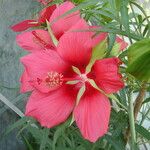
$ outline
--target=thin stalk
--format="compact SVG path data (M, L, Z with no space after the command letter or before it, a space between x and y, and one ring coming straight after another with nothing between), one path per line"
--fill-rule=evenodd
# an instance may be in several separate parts
M47 27L48 31L52 40L54 45L57 47L58 43L58 41L53 33L53 32L50 26L50 24L46 19Z
M136 138L135 126L134 117L134 108L132 96L132 91L130 91L128 97L129 107L128 107L129 121L130 128L131 134L131 150L135 150Z
M21 117L25 117L24 116L23 112L12 103L5 97L0 93L0 100L12 110Z
M138 21L135 14L132 4L130 2L130 7L133 13L135 21L136 21L137 27L138 25ZM137 34L141 35L141 33L140 29L138 27L136 28L134 24L133 25L135 29L136 32L137 30ZM139 32L138 30L139 29Z

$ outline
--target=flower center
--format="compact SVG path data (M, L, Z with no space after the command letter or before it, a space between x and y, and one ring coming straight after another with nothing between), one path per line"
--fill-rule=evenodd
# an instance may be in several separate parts
M85 74L80 74L79 77L80 77L80 81L84 83L87 81L88 81L87 75Z
M46 77L45 80L46 85L51 88L54 87L62 85L63 81L63 75L60 73L54 72L56 71L50 71L52 72L48 72Z

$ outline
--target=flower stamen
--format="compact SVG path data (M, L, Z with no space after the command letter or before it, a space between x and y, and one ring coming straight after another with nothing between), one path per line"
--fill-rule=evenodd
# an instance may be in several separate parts
M54 87L62 85L63 81L63 75L60 73L54 72L56 71L50 71L52 72L48 72L46 77L45 80L46 85L51 88Z

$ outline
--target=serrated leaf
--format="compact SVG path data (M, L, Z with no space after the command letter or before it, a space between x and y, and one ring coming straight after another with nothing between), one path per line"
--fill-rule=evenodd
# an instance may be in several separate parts
M86 68L86 73L89 73L90 72L92 67L96 60L102 59L106 54L107 46L107 40L104 40L102 41L97 45L93 48L92 52L92 56L90 61Z
M135 124L136 131L140 134L145 138L148 140L150 140L150 132L142 126L137 124Z
M132 75L138 79L142 81L145 81L150 82L150 39L144 39L140 41L135 43L129 47L128 52L128 65L127 72L128 72Z

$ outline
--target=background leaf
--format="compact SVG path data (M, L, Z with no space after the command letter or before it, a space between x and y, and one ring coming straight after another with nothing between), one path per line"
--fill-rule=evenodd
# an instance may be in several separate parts
M128 52L128 59L129 59L127 71L128 72L138 79L142 81L146 81L149 82L150 80L150 39L144 39L140 41L135 43L129 47Z

